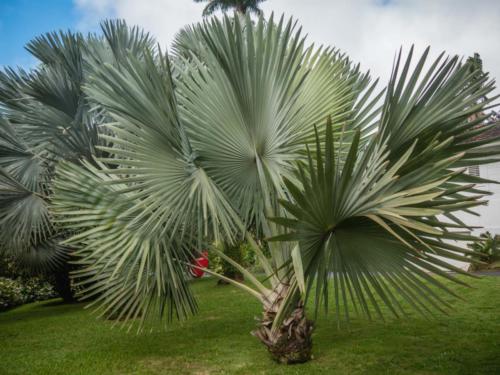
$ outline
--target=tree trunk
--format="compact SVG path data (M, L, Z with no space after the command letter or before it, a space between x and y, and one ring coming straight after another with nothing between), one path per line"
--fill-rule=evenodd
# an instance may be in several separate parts
M279 363L288 364L304 363L312 359L312 334L314 327L313 322L305 317L305 309L303 303L299 301L289 317L284 320L279 328L273 332L272 327L275 317L286 291L287 286L281 286L281 293L276 293L274 300L269 303L264 305L263 317L259 326L252 334L260 340L267 348L273 359Z
M61 268L56 271L54 277L55 283L54 287L57 292L63 300L64 302L68 303L72 303L76 301L73 291L71 287L71 280L69 275L70 269L69 264L64 264Z

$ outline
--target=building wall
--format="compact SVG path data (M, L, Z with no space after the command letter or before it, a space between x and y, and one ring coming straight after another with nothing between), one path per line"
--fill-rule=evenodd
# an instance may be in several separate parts
M500 184L487 184L483 185L480 185L480 189L494 193L490 196L484 198L490 201L487 206L480 206L474 210L482 215L479 217L472 217L470 215L466 218L471 224L484 227L484 229L476 230L476 232L480 232L489 231L493 234L500 234ZM480 177L492 180L500 181L500 162L483 166L479 168Z
M494 194L483 198L489 201L487 206L480 206L473 209L476 212L480 214L480 216L476 216L464 213L457 216L467 224L473 226L478 226L483 228L473 230L476 235L488 231L491 233L500 235L500 184L484 184L477 187L490 192ZM495 180L500 182L500 162L488 165L480 166L479 169L479 176L486 179ZM447 260L451 263L466 270L469 264L452 260ZM461 244L461 246L466 246L466 244Z

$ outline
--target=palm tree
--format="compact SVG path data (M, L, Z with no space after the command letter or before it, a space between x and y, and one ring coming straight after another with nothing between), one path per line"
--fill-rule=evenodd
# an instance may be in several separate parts
M39 60L39 66L31 71L8 69L0 73L0 108L3 115L0 119L0 248L7 252L29 271L50 273L54 275L56 289L64 300L69 302L74 299L69 276L72 266L68 263L70 248L59 244L69 234L56 223L49 209L55 170L58 163L63 160L78 164L83 160L93 161L93 155L104 156L96 146L104 144L98 139L99 127L105 120L105 116L82 90L87 74L85 64L92 59L96 63L114 62L125 49L140 51L147 46L152 49L153 40L136 28L129 29L123 21L103 23L103 37L90 36L85 39L81 34L68 32L49 33L36 38L27 45L27 50Z
M190 287L189 262L204 243L219 241L235 242L245 238L254 249L266 275L264 280L214 248L210 249L243 273L247 283L230 280L208 268L207 272L247 292L262 304L263 314L254 334L281 363L305 362L311 358L313 321L307 317L306 302L317 310L322 307L349 321L351 308L367 316L384 316L384 309L399 318L411 307L425 315L447 311L450 306L442 293L457 295L442 280L464 283L447 270L466 274L446 260L469 260L464 256L473 252L452 241L476 241L469 227L455 216L484 203L485 193L474 185L485 180L465 174L465 167L498 160L498 140L473 141L485 129L474 126L484 119L466 120L492 102L478 100L495 88L487 75L473 72L455 56L438 58L427 67L428 48L412 67L413 48L405 59L399 54L386 90L378 92L367 74L336 49L309 47L293 20L258 19L255 23L248 16L210 20L186 29L174 45L172 58L158 50L146 50L144 60L128 56L115 65L93 63L85 92L113 119L105 125L108 132L100 137L109 145L100 148L110 156L77 164L69 162L58 163L52 207L62 228L76 233L63 243L74 247L83 267L75 273L87 296L98 296L92 303L104 315L116 315L141 329L157 318L168 323L172 318L184 319L198 310ZM270 257L266 256L259 242L268 240Z
M233 9L240 14L244 15L248 13L254 13L258 15L262 14L262 10L259 8L259 4L266 0L193 0L198 3L203 2L209 2L206 6L203 11L203 16L210 16L215 12L219 10L223 12L227 12L228 10Z

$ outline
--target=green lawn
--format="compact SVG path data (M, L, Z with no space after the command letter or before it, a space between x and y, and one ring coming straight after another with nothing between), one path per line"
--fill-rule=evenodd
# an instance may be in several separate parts
M197 281L194 287L200 298L200 315L182 324L175 323L167 332L136 335L112 326L110 322L98 320L80 305L59 305L56 300L28 305L0 314L0 374L226 374L320 374L500 374L500 277L485 277L480 280L468 280L474 288L453 287L466 300L453 302L456 309L451 316L440 316L430 321L418 316L412 316L406 319L370 322L363 319L353 320L349 330L339 330L334 320L320 315L314 337L314 360L308 364L285 367L272 362L262 346L249 334L255 323L253 318L259 314L259 305L231 286L215 286L215 280Z

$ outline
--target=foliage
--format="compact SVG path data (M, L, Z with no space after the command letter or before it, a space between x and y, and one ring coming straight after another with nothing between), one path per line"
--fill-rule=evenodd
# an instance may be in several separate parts
M41 301L53 298L57 295L56 294L52 286L44 280L39 278L22 278L12 279L0 277L0 311L6 310L13 307L23 304L37 301Z
M21 265L16 262L14 258L7 256L0 256L0 278L1 282L0 293L2 302L0 302L0 310L26 303L37 301L41 301L58 296L55 290L53 276L41 274L34 276Z
M245 267L249 268L254 267L258 265L258 261L256 253L253 248L247 241L241 243L240 247L242 255L242 263ZM267 256L269 256L269 253L265 251L262 252Z
M12 258L7 256L0 256L0 277L13 278L24 275L23 272Z
M251 267L255 265L255 254L252 248L245 242L239 242L241 243L229 244L220 243L216 245L218 249L235 262L246 268ZM243 276L236 267L213 252L209 252L209 261L211 269L216 272L232 279L241 280Z
M253 247L246 241L240 242L239 249L240 251L236 254L236 258L232 258L244 267L250 270L256 274L263 274L264 272L258 261L258 257ZM224 265L235 271L235 267L229 263L213 252L209 252L210 268L217 273L226 275L227 276L224 272ZM264 242L263 244L262 251L266 257L270 257L269 248ZM238 258L241 261L237 261Z
M206 6L203 11L203 16L209 16L219 10L223 12L226 12L233 9L242 14L253 13L261 15L262 11L259 7L260 4L266 0L193 0L196 2L209 2Z
M104 156L97 147L104 144L98 136L100 126L106 117L95 102L84 93L83 88L89 73L86 67L89 61L113 64L126 50L139 56L143 48L152 46L153 42L149 35L128 26L123 21L105 22L102 26L103 37L69 32L47 33L32 40L25 48L38 60L38 65L29 71L6 68L0 74L0 249L32 272L58 272L65 267L64 263L68 260L70 248L59 243L69 234L55 223L49 208L55 169L58 163L64 160L79 164L81 160L92 161L94 156Z
M5 310L11 307L19 305L23 303L21 292L21 288L20 284L16 281L11 279L4 278L0 278L0 311Z
M473 262L471 265L472 270L478 270L482 268L496 268L500 267L500 236L493 235L489 231L482 233L479 237L479 241L468 245L470 249L476 253L470 257L473 259L471 260L479 262ZM478 263L480 262L484 264Z

